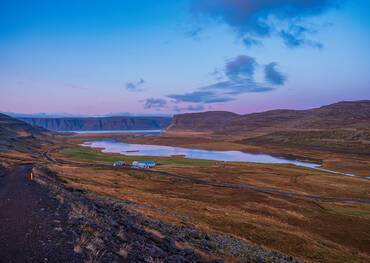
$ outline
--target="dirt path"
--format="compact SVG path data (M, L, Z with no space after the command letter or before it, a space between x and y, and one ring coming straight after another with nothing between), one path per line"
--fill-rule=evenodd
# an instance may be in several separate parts
M0 177L0 262L4 262L8 263L15 262L82 262L81 257L73 252L73 243L74 235L67 223L68 215L67 209L51 196L47 189L27 178L32 166L19 166L4 172Z

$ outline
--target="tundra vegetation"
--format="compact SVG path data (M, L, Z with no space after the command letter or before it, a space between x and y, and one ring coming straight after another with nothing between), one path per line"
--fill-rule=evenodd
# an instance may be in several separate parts
M180 156L168 157L123 156L118 154L103 153L99 150L78 146L83 141L106 137L110 135L80 135L69 138L67 147L57 148L50 153L58 160L65 161L69 165L51 164L50 169L56 172L69 187L101 196L108 196L144 205L134 209L147 216L170 224L189 225L206 232L229 234L233 236L273 250L279 251L305 261L320 262L365 262L369 260L368 250L370 242L369 228L370 220L369 192L370 181L362 177L367 174L370 161L367 156L347 153L336 153L302 148L286 147L264 149L256 145L248 145L243 142L235 142L226 137L210 135L206 133L170 133L162 136L151 137L130 135L122 135L116 139L134 143L173 145L184 147L222 150L227 149L245 150L257 152L261 151L322 162L324 167L360 175L360 177L350 177L284 164L224 163L215 161L187 159ZM155 160L159 165L149 171L125 169L114 169L110 166L114 161L122 159L127 162L149 158ZM90 165L95 163L99 168Z

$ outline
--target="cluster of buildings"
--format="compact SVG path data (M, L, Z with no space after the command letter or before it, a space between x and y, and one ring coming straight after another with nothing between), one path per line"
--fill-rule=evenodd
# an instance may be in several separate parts
M144 160L140 161L133 161L131 165L132 168L151 168L156 166L156 162L151 160ZM113 163L114 168L115 167L128 166L130 165L125 162L126 161L121 160Z

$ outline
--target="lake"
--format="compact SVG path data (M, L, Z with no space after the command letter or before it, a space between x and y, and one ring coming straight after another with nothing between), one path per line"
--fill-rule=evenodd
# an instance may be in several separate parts
M186 158L197 159L231 162L245 162L262 163L285 164L291 164L311 168L317 168L321 166L318 164L272 156L267 154L261 154L247 153L239 151L220 151L212 150L192 149L179 147L152 145L132 144L114 141L112 140L98 140L85 143L81 145L96 148L101 148L103 152L110 153L118 153L123 155L136 156L159 156L166 157L182 155Z
M277 157L266 154L261 154L249 153L238 151L219 151L213 150L193 149L178 147L154 145L132 144L110 140L97 140L84 143L80 145L94 148L98 148L102 150L102 152L109 153L117 153L129 156L159 156L163 157L180 156L184 156L185 158L232 162L248 162L255 163L278 164L290 164L302 167L314 169L339 175L362 178L350 173L344 173L322 168L320 164L289 159L282 157ZM365 177L365 179L370 179L370 177Z
M279 157L266 154L261 154L249 153L238 151L219 151L213 150L193 149L178 147L154 145L132 144L110 140L96 140L83 143L82 146L101 149L105 153L116 153L129 156L158 156L162 157L181 156L192 159L199 159L230 162L248 162L255 163L278 164L290 164L302 167L313 169L344 176L348 176L365 179L370 179L370 177L363 177L357 176L351 173L344 173L323 168L322 168L320 164Z
M100 131L94 130L78 131L74 131L72 130L70 131L59 131L62 132L66 132L84 134L100 134L117 133L160 133L163 131L161 130L98 130Z

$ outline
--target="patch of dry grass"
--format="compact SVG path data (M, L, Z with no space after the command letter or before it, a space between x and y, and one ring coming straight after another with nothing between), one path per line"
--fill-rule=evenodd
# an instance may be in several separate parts
M296 256L309 262L369 262L370 226L370 206L363 204L326 202L290 197L247 190L216 187L138 171L116 170L107 167L96 168L83 165L53 165L52 167L69 186L95 194L111 196L131 201L142 206L134 208L147 215L165 222L178 224L189 223L205 231L217 231L231 234L263 246ZM370 182L362 179L334 175L326 172L311 170L290 165L246 164L236 163L220 164L208 161L205 165L169 158L154 170L208 181L251 185L256 187L269 188L304 194L348 197L370 199ZM183 134L181 138L171 136L147 138L126 136L121 137L125 142L171 145L195 148L262 151L258 146L247 146L205 134L198 134L196 139L193 135ZM361 175L368 175L369 159L362 156L315 151L310 149L279 149L272 147L264 150L269 152L323 160L324 167L344 172L350 172ZM57 154L58 158L82 161L80 157L62 153ZM98 158L112 158L112 155L103 154ZM96 160L84 158L84 162L101 162ZM75 137L73 142L81 142L81 138ZM122 159L121 155L114 157Z
M64 165L52 167L67 183L71 187L81 189L91 193L113 196L145 205L137 209L147 215L167 222L180 224L184 222L190 223L203 230L229 233L262 245L315 262L348 262L352 261L365 262L370 256L365 254L370 238L366 231L370 223L370 219L365 216L370 210L369 206L353 204L351 206L357 216L354 224L353 215L339 209L344 205L332 203L318 203L314 201L296 199L260 193L248 190L228 189L196 184L178 179L152 175L148 176L133 175L128 171L120 171L108 169L97 169L86 167L69 167ZM285 187L285 182L290 182L287 176L278 177L273 180L266 180L272 175L266 175L259 178L257 174L263 174L267 167L254 167L255 175L248 178L248 182L271 187ZM203 178L212 173L211 179L216 180L234 181L230 177L224 178L222 169L206 170L193 169L196 175L184 172L189 169L175 170L180 173ZM320 182L311 187L309 193L334 191L326 189L327 184ZM289 174L291 167L281 166L281 170ZM350 184L351 181L344 181L340 183ZM303 191L302 188L296 187L296 191ZM331 180L332 176L327 176L327 180ZM241 176L235 181L241 181ZM355 195L360 195L354 190Z

